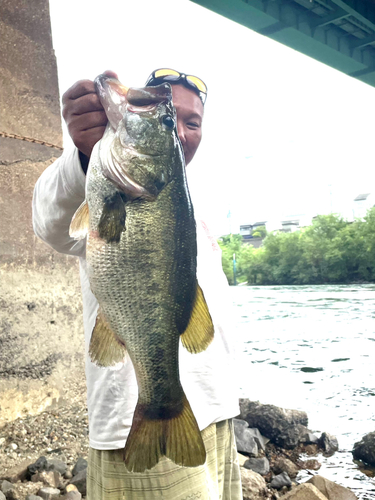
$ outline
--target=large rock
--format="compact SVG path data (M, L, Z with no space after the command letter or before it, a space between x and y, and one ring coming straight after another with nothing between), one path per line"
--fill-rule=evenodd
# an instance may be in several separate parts
M42 487L38 492L38 496L39 496L44 500L54 500L59 498L60 496L60 490L55 488L49 487Z
M78 490L76 486L72 484L68 484L65 489L66 494L67 493L74 492L78 492Z
M87 469L88 464L87 460L81 457L79 457L72 471L73 478L75 476L81 471L85 469Z
M298 486L285 494L282 498L284 500L328 500L314 485L305 483Z
M328 500L357 500L357 496L353 492L348 489L329 480L319 475L316 475L306 482L314 485Z
M84 496L86 495L86 477L87 469L85 468L79 472L71 479L69 484L71 484L75 485L80 493Z
M362 461L368 464L375 466L375 432L371 432L363 437L361 441L355 443L352 453L354 458Z
M245 420L237 419L233 419L234 423L234 428L236 435L237 440L237 432L240 438L245 429L245 436L249 436L254 439L259 449L265 451L266 445L270 440L264 436L261 435L260 431L256 428L250 428Z
M270 487L276 489L280 489L286 486L288 487L292 485L292 482L287 472L282 472L274 477L270 483Z
M3 492L1 490L0 492L0 500L6 500L6 498Z
M286 472L290 478L295 478L299 472L299 468L290 460L284 457L278 457L275 461L273 465L272 469L275 474L279 474L283 472Z
M82 496L80 492L77 489L75 485L69 484L66 488L66 495L64 496L64 500L81 500Z
M339 448L338 442L336 437L328 433L324 432L323 432L319 440L319 445L323 448L325 455L333 455Z
M37 472L40 472L47 469L47 460L45 456L43 456L39 458L38 457L37 461L27 467L29 478Z
M265 451L266 447L266 445L270 440L264 436L260 433L259 429L255 428L249 428L249 430L253 436L255 441L257 444L259 449Z
M242 484L243 500L263 500L268 497L268 490L265 481L262 476L251 470L246 469L241 466L241 480Z
M319 437L312 433L310 430L306 429L306 432L305 432L301 430L300 442L306 444L318 444L319 442Z
M240 410L241 408L240 418L247 421L250 427L259 429L260 433L268 438L274 443L282 447L291 449L295 447L300 441L302 437L306 435L308 422L308 418L306 412L296 410L284 409L271 405L264 405L258 402L252 402L247 399L240 399Z
M3 480L1 484L1 491L5 496L8 499L14 499L16 496L17 498L15 487L15 485L6 480Z
M248 427L248 423L244 420L234 419L234 430L236 441L237 449L239 452L243 452L247 453L252 456L256 457L258 454L258 446L255 440L253 435Z
M31 479L32 482L42 482L44 485L49 486L54 488L58 488L62 483L62 477L60 473L55 470L50 470L52 471L44 471L38 472L33 475Z
M319 461L315 459L309 459L307 460L299 460L298 463L300 469L315 470L319 470L321 467L321 463L319 463Z
M76 491L70 491L65 495L64 500L81 500L82 498L82 496L80 492Z
M263 476L265 476L269 473L270 469L270 465L268 459L265 457L261 458L251 458L247 460L244 464L244 468L252 470L255 472Z
M59 459L51 458L53 459L47 459L47 463L46 470L49 471L56 471L63 475L66 473L67 469L67 464L63 461Z

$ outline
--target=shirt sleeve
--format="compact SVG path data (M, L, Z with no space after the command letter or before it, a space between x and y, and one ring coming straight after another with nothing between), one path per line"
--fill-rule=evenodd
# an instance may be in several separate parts
M81 256L85 256L86 240L76 241L69 236L69 228L73 215L85 198L85 187L86 177L81 167L78 149L75 148L66 152L45 170L36 183L33 196L32 209L33 228L36 235L45 242L60 253Z

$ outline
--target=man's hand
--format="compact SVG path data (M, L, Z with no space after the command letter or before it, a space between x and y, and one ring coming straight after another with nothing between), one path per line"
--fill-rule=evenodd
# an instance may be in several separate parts
M81 153L85 154L89 159L94 145L102 138L107 122L107 118L103 108L95 91L94 83L89 80L80 80L65 92L62 98L63 109L62 113L68 128L69 133L74 143ZM118 78L116 73L108 70L103 73L113 78Z

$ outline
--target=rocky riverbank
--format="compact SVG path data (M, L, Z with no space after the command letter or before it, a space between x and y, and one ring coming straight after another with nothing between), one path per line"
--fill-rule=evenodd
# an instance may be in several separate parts
M308 417L305 412L284 409L243 399L240 402L241 413L234 422L243 487L244 500L267 500L282 498L286 500L356 500L356 495L351 491L318 475L320 464L317 458L318 454L333 455L338 449L337 439L326 431L317 437L308 428ZM10 422L0 429L0 500L38 500L43 499L78 500L86 496L86 474L88 446L88 426L84 382L77 382L74 392L75 397L71 404L49 409L36 416L30 416ZM362 444L356 444L354 452L356 459L365 448L365 457L371 457L371 446L375 449L374 437L370 435ZM311 478L299 485L298 478L300 471L306 471Z
M80 484L69 486L74 473L77 462L82 463L82 459L87 459L88 449L88 423L86 403L86 386L84 378L70 383L68 392L71 396L69 401L60 401L58 405L51 407L35 416L26 416L7 423L0 430L0 500L4 500L4 495L7 500L40 500L30 495L38 495L42 498L76 499L81 498L82 493L69 491L78 486L85 493ZM40 491L44 488L52 488L56 491L47 490ZM35 469L29 467L37 462ZM59 464L56 469L55 464Z
M302 411L285 409L270 405L265 405L245 399L240 399L241 414L234 421L236 439L241 470L244 500L284 499L297 500L356 500L356 496L352 491L316 474L321 466L316 457L320 454L331 457L339 448L336 437L327 432L323 432L319 437L308 429L308 415ZM301 470L307 471L311 478L300 485L297 478ZM301 455L310 457L302 460Z

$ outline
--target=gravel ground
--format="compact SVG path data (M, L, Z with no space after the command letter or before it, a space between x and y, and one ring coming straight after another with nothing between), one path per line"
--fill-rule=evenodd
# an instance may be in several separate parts
M69 387L70 400L66 401L35 416L28 416L5 424L0 430L0 471L4 472L28 458L36 460L41 456L60 458L72 468L78 457L87 458L88 450L88 423L86 401L86 388L85 379Z

